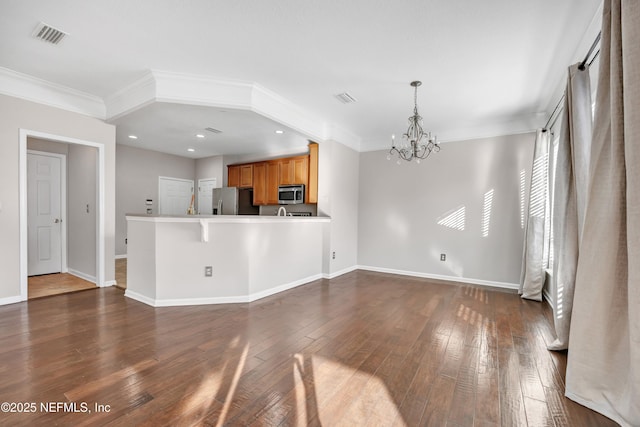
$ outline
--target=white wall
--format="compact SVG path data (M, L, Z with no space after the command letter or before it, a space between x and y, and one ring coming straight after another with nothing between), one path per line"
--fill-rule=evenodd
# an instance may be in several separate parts
M226 175L226 168L223 168L223 156L214 156L195 160L195 182L197 186L198 180L205 179L216 178L217 184L218 187L222 187L225 175Z
M323 273L330 277L352 269L356 268L358 257L358 229L359 153L337 142L328 141L319 144L318 211L318 215L330 216L332 220L326 231L323 252L324 257L323 268ZM335 251L335 259L331 256Z
M158 193L159 187L158 180L160 176L192 180L195 184L196 168L196 161L192 159L118 144L116 148L116 188L117 192L116 205L116 255L125 255L127 251L125 242L127 228L125 216L128 213L146 213L145 199L153 199L153 214L158 213Z
M97 273L96 258L97 230L97 171L98 153L96 148L74 144L70 144L67 160L68 187L67 196L68 266L69 272L89 280L95 281Z
M441 150L419 164L402 161L400 165L386 159L386 151L360 153L360 179L358 235L358 264L376 269L434 277L468 279L472 282L516 287L519 282L524 231L521 222L520 171L526 172L526 190L530 185L534 133L444 143ZM460 231L437 223L463 206L465 214L464 229ZM483 237L484 197L489 190L493 190L488 235ZM439 261L441 253L446 253L446 262ZM525 190L524 198L529 200Z
M115 205L115 127L98 119L17 98L0 95L0 269L2 276L0 283L0 304L19 300L20 290L20 241L19 176L20 129L23 129L103 144L105 148L105 254L104 260L105 270L105 280L107 284L114 281L115 273L114 263Z

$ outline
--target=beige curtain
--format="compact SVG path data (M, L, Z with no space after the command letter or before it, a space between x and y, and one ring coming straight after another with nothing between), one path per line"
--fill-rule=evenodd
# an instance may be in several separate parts
M542 301L542 290L545 280L545 270L544 247L548 238L545 234L545 218L547 211L549 148L549 132L539 130L536 136L529 201L529 206L526 226L520 285L519 292L523 298Z
M604 0L601 53L591 157L589 192L577 270L566 378L566 396L611 418L624 426L640 426L640 0Z
M578 63L569 67L568 75L555 170L552 225L554 238L553 250L554 256L551 289L556 339L549 347L550 350L567 350L576 271L578 262L580 237L583 227L586 203L589 171L589 164L592 130L591 95L589 69L580 70Z

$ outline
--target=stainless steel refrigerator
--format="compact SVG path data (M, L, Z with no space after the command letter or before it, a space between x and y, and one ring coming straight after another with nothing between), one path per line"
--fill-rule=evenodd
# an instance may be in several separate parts
M235 187L224 187L222 188L214 188L212 202L213 210L212 215L259 215L259 206L253 206L253 189L242 189Z

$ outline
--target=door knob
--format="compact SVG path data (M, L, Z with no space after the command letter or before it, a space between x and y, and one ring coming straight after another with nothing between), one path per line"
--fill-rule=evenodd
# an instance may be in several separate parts
M54 220L54 224L55 222L56 224L62 222L62 220L57 218Z

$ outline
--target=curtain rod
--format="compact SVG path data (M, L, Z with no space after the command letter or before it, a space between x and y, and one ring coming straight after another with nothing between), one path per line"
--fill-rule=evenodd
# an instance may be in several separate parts
M600 41L601 37L601 32L599 32L587 53L584 59L580 64L578 68L581 70L584 70L588 60ZM565 97L565 93L564 92L556 105L548 120L543 128L543 131L546 131L554 115L559 108L561 104ZM588 64L590 66L596 58L600 52L599 48L593 58Z
M601 32L599 32L596 38L593 43L584 59L581 63L579 67L580 71L585 69L585 65L587 61L593 52L600 41L601 37Z

